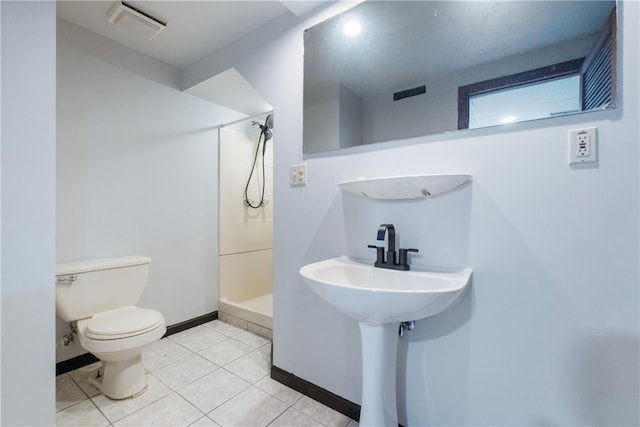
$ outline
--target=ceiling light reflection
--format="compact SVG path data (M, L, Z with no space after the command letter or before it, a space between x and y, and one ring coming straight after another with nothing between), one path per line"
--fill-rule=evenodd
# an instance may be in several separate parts
M362 32L362 27L360 23L356 21L348 21L343 27L343 33L349 36L354 36L360 34L361 30Z

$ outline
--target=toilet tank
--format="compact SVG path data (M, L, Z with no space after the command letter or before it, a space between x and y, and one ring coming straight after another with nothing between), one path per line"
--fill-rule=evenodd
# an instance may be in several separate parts
M119 257L87 260L56 264L56 313L63 321L70 322L90 317L97 313L137 304L145 287L149 270L150 258L142 256Z

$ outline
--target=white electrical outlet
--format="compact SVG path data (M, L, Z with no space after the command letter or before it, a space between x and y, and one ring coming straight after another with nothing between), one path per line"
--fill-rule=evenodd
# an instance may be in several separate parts
M290 167L290 186L301 186L306 185L306 164L300 164L298 165L294 165Z
M578 129L569 131L569 164L577 164L597 161L597 128L592 128Z

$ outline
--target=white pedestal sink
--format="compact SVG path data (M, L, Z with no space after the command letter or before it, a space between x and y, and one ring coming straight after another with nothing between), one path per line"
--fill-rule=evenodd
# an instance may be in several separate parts
M332 305L359 321L362 343L363 367L362 402L360 420L360 426L398 426L396 400L396 355L399 323L425 318L442 312L456 302L464 292L470 280L472 269L465 269L457 272L399 271L378 268L343 257L339 257L303 266L299 271L315 292Z

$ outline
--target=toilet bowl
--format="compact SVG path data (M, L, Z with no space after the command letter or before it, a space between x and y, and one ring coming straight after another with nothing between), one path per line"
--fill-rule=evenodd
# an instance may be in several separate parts
M146 384L145 371L142 358L142 350L148 345L160 339L166 331L164 320L158 311L129 306L121 309L100 313L89 319L84 319L77 322L77 329L81 346L93 354L102 361L102 366L97 375L91 375L89 379L90 383L101 390L104 394L114 399L120 399L134 396L145 390Z
M145 286L149 267L150 259L146 257L121 257L115 258L82 261L57 265L56 277L56 304L57 314L66 322L75 322L80 345L101 360L101 367L90 375L89 382L113 400L135 397L145 391L147 386L142 354L145 347L161 338L166 333L165 320L159 311L138 307L134 305L139 299Z

